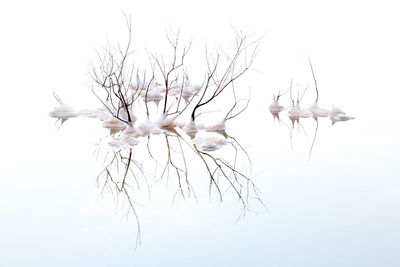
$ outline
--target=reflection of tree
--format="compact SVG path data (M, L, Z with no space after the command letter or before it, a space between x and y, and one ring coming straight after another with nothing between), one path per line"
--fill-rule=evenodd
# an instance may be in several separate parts
M109 144L115 151L106 155L105 165L96 179L102 193L106 190L110 191L116 200L123 198L128 204L129 210L135 214L139 231L137 244L140 240L140 226L135 203L139 196L141 185L146 184L150 194L150 185L148 181L147 164L154 161L156 165L154 176L155 181L171 180L170 176L176 178L177 186L173 199L179 196L185 199L191 196L196 197L195 189L190 180L189 170L193 168L192 158L196 158L209 180L209 195L216 193L220 202L229 190L238 198L244 214L248 209L249 200L253 197L262 203L257 189L247 171L251 168L251 162L248 154L236 139L225 133L225 122L234 119L247 109L250 99L250 91L247 99L240 98L240 94L236 95L235 84L250 70L258 52L261 39L255 39L235 30L234 46L229 49L217 48L213 54L206 47L205 56L205 74L201 86L190 81L186 59L192 43L182 46L179 34L167 35L170 57L160 55L150 54L148 63L141 62L132 57L133 51L132 27L131 16L125 16L128 33L126 44L113 46L109 44L98 54L97 63L92 64L90 75L93 82L92 91L102 105L100 109L76 113L57 97L60 106L50 113L51 117L64 119L81 116L99 119L103 123L103 127L109 129L111 140ZM206 108L230 92L232 88L233 103L222 120L210 125L199 124L197 117L202 114L209 113ZM216 151L224 145L233 148L235 152L220 157ZM241 153L249 163L249 168L239 169L237 163ZM161 114L153 110L149 110L149 102L153 102L157 105L162 101L163 105ZM150 148L150 140L154 137L163 143L157 147L157 153ZM184 123L176 119L183 114L190 115L190 122ZM140 149L139 139L148 138L144 149ZM138 119L146 110L144 121ZM155 115L160 117L157 121L152 121ZM211 133L215 136L201 137ZM161 165L161 174L156 170ZM151 67L146 73L147 64Z
M243 211L244 212L247 210L249 202L249 197L251 194L250 190L259 201L262 202L259 196L259 191L252 180L248 176L241 172L236 169L236 161L232 164L228 162L223 158L215 157L210 153L205 152L198 149L196 145L194 145L194 149L196 150L197 154L202 160L205 166L210 177L209 191L211 195L212 186L214 185L217 190L219 198L222 202L223 194L220 185L220 177L224 178L228 183L229 187L234 191L242 205Z
M143 164L146 153L158 165L163 165L156 181L166 180L167 184L171 178L175 178L177 187L172 197L172 203L178 197L185 199L192 197L197 199L195 186L191 184L189 172L191 168L200 165L209 178L208 193L210 197L215 194L220 202L227 197L226 192L231 191L237 198L241 207L241 216L249 210L250 201L254 199L263 205L259 191L248 173L251 168L251 162L248 154L236 139L230 136L224 131L219 134L229 142L229 146L235 153L223 154L230 157L216 155L217 151L204 151L187 136L174 129L170 129L159 136L166 146L164 155L165 161L153 157L161 153L152 153L149 145L144 149L135 148L123 149L109 153L105 161L105 165L97 177L97 181L102 193L106 190L112 193L114 199L121 199L128 203L129 210L134 213L137 223L138 230L137 245L140 244L140 229L139 216L135 208L137 199L143 185L147 187L150 196L151 191L147 173ZM237 165L239 157L247 158L249 167L240 170Z
M295 129L297 128L297 135L300 135L300 129L301 129L304 135L309 140L308 135L306 130L301 122L302 119L307 119L305 118L301 118L298 116L288 116L291 122L291 127L288 127L283 121L279 119L279 113L275 114L271 112L272 113L274 117L274 122L276 117L277 119L278 117L279 126L282 122L285 125L289 132L290 147L293 152L294 150L293 140L296 135L296 133ZM319 125L319 121L317 116L313 116L315 123L314 133L310 146L308 154L308 159L310 160L311 159L311 155L313 151L318 133Z
M150 194L150 188L144 172L141 163L133 159L133 152L131 147L128 151L123 150L112 153L110 159L105 158L105 162L108 162L104 168L97 177L97 183L100 188L101 186L101 193L103 194L106 188L113 196L117 203L121 193L124 197L128 205L127 217L131 210L136 218L138 232L137 236L136 245L140 244L141 235L139 218L135 208L134 193L134 187L140 189L141 182L138 178L143 178ZM123 171L121 176L121 170Z
M300 103L306 93L308 86L301 92L297 89L297 98L295 99L292 92L293 86L292 79L290 83L289 89L285 91L280 90L277 95L273 94L273 101L269 106L269 110L273 116L275 123L276 119L280 125L282 121L279 113L286 109L279 102L282 95L289 91L290 101L291 99L291 105L287 114L292 124L291 128L287 127L289 130L290 146L292 151L294 151L293 141L294 135L295 125L297 125L298 135L300 135L300 126L304 134L308 139L307 133L301 122L303 119L314 118L316 123L314 131L314 135L309 147L308 158L310 161L311 155L314 148L318 132L319 126L318 118L323 117L330 117L332 125L340 121L347 121L356 118L347 114L333 105L331 110L319 107L318 103L319 99L319 91L316 76L310 59L308 59L314 84L316 95L315 101L312 105L305 109L301 108Z
M295 125L297 125L297 134L300 135L300 128L301 128L304 134L308 139L308 137L307 133L303 125L300 120L301 118L298 116L289 116L290 119L292 123L292 127L290 129L290 135L289 133L290 139L290 144L292 152L294 150L293 145L293 132L295 128Z
M171 129L170 131L164 133L167 149L167 161L164 168L162 173L161 178L165 176L169 177L170 167L172 167L177 177L178 187L174 196L174 200L179 193L184 199L186 195L183 187L186 187L186 193L189 198L191 191L196 198L194 190L189 181L188 176L188 169L185 156L185 153L182 146L181 140L181 136L177 133L175 129ZM179 149L179 152L171 148L169 138L173 138L177 140ZM183 168L178 166L173 157L174 154L179 154L182 160Z
M313 140L311 144L311 145L308 158L310 161L311 157L311 156L314 146L318 131L319 126L318 117L314 117L316 124Z

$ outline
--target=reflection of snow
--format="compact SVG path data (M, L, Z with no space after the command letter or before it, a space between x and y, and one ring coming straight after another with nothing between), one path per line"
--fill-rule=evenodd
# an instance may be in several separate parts
M209 135L204 137L196 137L193 141L199 148L200 150L207 151L214 151L219 149L223 146L228 144L231 143L231 142L220 135L214 134L213 135Z
M140 142L137 139L132 136L127 135L123 135L120 140L122 144L122 146L127 145L125 146L132 147L138 144Z
M100 113L96 110L83 109L78 112L79 116L83 117L92 118L97 118L99 114Z
M130 148L138 144L139 142L137 138L139 135L137 129L132 126L126 126L126 123L124 129L125 129L121 134L121 135L117 137L113 137L111 141L108 143L110 147L116 150L127 148ZM121 128L120 131L122 130Z
M340 114L336 116L331 116L330 118L332 122L333 123L338 122L351 120L355 118L356 117L346 114Z
M132 126L127 126L124 132L125 135L130 136L137 137L138 135L137 130Z
M108 145L112 148L117 150L120 149L121 144L122 144L119 138L114 138L112 141L108 142Z

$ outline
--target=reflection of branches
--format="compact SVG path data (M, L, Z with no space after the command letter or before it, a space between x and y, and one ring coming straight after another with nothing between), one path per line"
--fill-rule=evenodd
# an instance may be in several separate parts
M300 120L299 118L298 123L298 133L300 133L300 130L299 125L303 131L303 132L307 139L309 139L308 135L303 125Z
M219 133L226 139L228 139L231 146L235 151L227 158L215 155L213 151L205 151L185 135L182 135L175 129L164 130L161 136L165 142L165 150L166 154L161 154L165 159L165 165L160 171L161 175L157 175L157 170L154 172L160 179L165 179L167 184L169 184L169 180L176 181L177 188L174 192L172 199L173 204L178 196L186 199L192 196L197 199L195 189L191 183L189 174L189 170L194 167L195 162L192 157L199 159L203 168L208 175L209 180L208 187L208 191L210 198L215 192L219 201L223 201L225 193L230 191L238 198L241 208L241 215L243 215L249 210L250 200L254 199L264 206L264 204L260 197L260 192L254 183L250 175L246 174L248 169L239 170L237 164L240 160L242 156L246 157L250 165L250 172L252 167L250 157L244 148L234 137L230 136L224 131ZM120 150L107 155L105 165L97 177L97 183L103 195L106 190L111 193L116 202L121 199L128 204L128 213L132 211L136 219L137 227L138 231L136 241L136 248L141 242L141 234L139 216L135 207L136 203L143 181L146 183L148 192L150 197L151 192L144 168L144 160L143 155L136 157L133 153L133 147L126 150ZM150 158L154 160L158 165L160 154L152 154L148 142L141 151L149 154ZM143 163L135 159L140 157ZM177 180L170 180L171 175ZM146 139L149 143L150 134Z
M310 160L312 151L313 151L314 145L317 135L319 124L318 119L319 118L315 117L316 124L315 131L312 143L310 148L309 155L308 159Z
M299 121L299 119L300 118L291 116L290 119L292 123L292 128L290 130L290 144L292 152L293 152L293 132L295 125L296 122L298 125Z
M223 201L223 191L222 191L220 178L223 177L228 183L228 189L233 189L242 204L243 211L247 210L249 203L249 198L251 194L250 190L253 192L256 200L263 204L262 200L259 196L259 192L255 185L249 176L238 170L236 165L238 160L238 156L239 152L243 152L248 161L251 173L252 165L251 160L249 155L242 145L233 137L227 134L225 130L215 131L227 139L232 140L231 145L235 151L232 163L223 158L213 156L212 152L207 152L203 151L195 144L188 143L179 133L175 132L175 134L189 146L201 160L210 179L209 188L210 197L212 192L212 187L214 186L218 195L219 200Z
M236 162L239 151L243 151L248 161L250 168L250 172L252 172L253 167L251 159L248 153L243 147L235 138L231 136L227 136L228 138L233 140L232 146L234 147L235 151L235 164L236 166ZM238 147L235 146L237 145Z
M214 186L218 194L218 198L222 201L224 193L230 189L238 198L244 210L248 207L251 194L262 203L258 191L247 172L248 169L239 170L240 152L244 153L250 164L250 172L252 167L249 155L236 139L225 134L225 122L237 117L248 108L250 97L243 99L236 95L234 83L250 69L258 51L260 39L252 40L236 30L236 42L230 54L218 49L215 57L209 55L206 48L206 74L201 86L190 81L185 64L191 45L181 46L178 32L173 38L167 37L171 51L171 58L150 54L151 76L146 75L146 71L139 71L136 64L140 65L132 59L133 48L131 16L124 16L128 32L126 44L113 46L108 43L102 51L97 53L97 64L91 64L90 74L93 83L91 87L93 94L104 105L101 109L90 111L90 118L97 118L103 122L103 127L110 130L110 145L115 152L107 154L103 166L97 177L97 184L103 194L107 189L117 202L121 198L128 203L128 213L133 212L136 218L138 231L137 246L140 242L140 227L138 214L135 208L136 200L144 178L150 196L150 187L144 167L147 163L142 156L139 161L133 153L133 147L139 144L139 139L147 138L147 143L142 146L144 154L148 153L150 157L157 164L154 173L155 182L161 169L160 181L166 178L168 183L170 174L176 176L178 187L173 198L177 196L188 197L195 194L189 178L190 162L187 157L191 156L201 162L201 166L208 174L210 178L209 195ZM224 92L228 87L232 88L234 102L225 115L224 120L212 126L201 126L194 121L199 114L209 112L203 108ZM74 113L55 96L61 106L49 115L53 117L62 118L62 124L67 117L83 115L87 112ZM165 145L160 146L161 153L152 153L150 146L150 137L153 133L165 138ZM215 156L214 151L229 143L235 151L229 159ZM154 117L147 102L154 102L157 106L162 99L164 103L161 117L156 121L151 121ZM191 121L185 125L174 120L184 112L191 116ZM209 134L214 131L222 134L224 138L216 134L209 139L196 136L202 133ZM137 116L145 110L146 118L141 124L136 122ZM227 60L219 60L223 52ZM160 169L159 162L166 163ZM183 137L179 132L186 132Z
M235 191L239 199L245 207L246 204L243 197L241 192L242 192L243 185L238 181L238 176L242 177L243 178L248 179L246 176L239 172L235 169L228 163L224 160L220 158L216 158L211 155L211 154L198 150L196 146L195 147L195 148L199 154L200 155L204 155L208 157L215 165L214 172L213 170L213 175L218 174L218 173L223 175L229 183L234 191ZM225 170L231 171L231 172L234 177L234 181L231 180L231 175ZM206 165L208 165L206 161L204 161Z
M294 151L293 142L293 132L295 128L295 123L297 126L297 134L300 135L300 128L303 132L304 136L308 139L309 139L309 137L303 125L300 120L300 117L296 116L291 116L289 117L292 123L292 127L290 129L290 135L289 133L290 140L290 144L292 152Z
M286 128L290 130L290 128L284 121L280 119L280 112L274 112L270 111L273 116L274 120L274 124L276 120L277 122L278 120L278 124L281 125L283 124Z
M178 193L185 199L185 192L183 189L183 181L186 185L186 191L189 197L191 192L196 197L195 193L189 181L188 176L188 171L187 164L184 151L181 143L179 135L173 134L173 132L167 132L164 134L167 148L167 161L162 173L161 178L166 174L167 178L169 177L169 170L170 166L173 168L177 176L178 188L175 194L174 199ZM184 167L182 168L178 166L172 156L173 152L181 154L182 163ZM170 145L169 137L175 137L178 143L179 152L175 151Z
M257 53L260 40L250 41L248 37L236 31L236 42L231 56L223 51L227 61L219 60L219 54L214 58L206 52L207 73L202 86L191 83L184 64L191 45L181 46L178 32L173 38L167 36L172 52L171 58L150 54L152 69L150 80L145 72L140 76L139 70L130 63L132 36L130 17L126 17L128 32L128 42L123 49L118 45L116 49L107 44L103 54L98 54L99 66L92 67L91 76L98 89L92 91L113 118L105 117L112 124L118 120L127 123L117 129L127 129L118 133L112 142L119 150L113 153L111 157L107 156L105 166L98 175L97 181L102 193L107 189L116 200L123 198L129 205L128 212L132 211L136 218L138 230L137 246L140 242L140 225L135 206L141 183L145 180L150 196L150 188L144 168L145 160L141 156L139 162L133 153L132 143L137 144L139 138L147 137L147 143L141 152L147 153L157 166L162 162L161 168L155 170L154 177L160 177L154 181L176 182L177 188L173 197L173 202L178 195L185 199L192 195L196 198L195 190L190 181L189 172L193 157L201 161L201 166L209 175L209 194L211 198L213 187L217 192L218 198L221 202L226 191L231 190L238 198L244 211L248 209L250 196L254 195L262 204L258 190L246 171L238 170L239 155L242 151L250 164L250 172L252 167L250 157L236 139L226 134L225 127L215 127L215 129L202 129L203 132L216 130L225 137L220 137L214 144L216 150L220 144L230 144L235 151L230 159L215 156L214 152L197 145L196 133L198 129L182 136L175 121L189 106L193 125L198 109L206 105L221 94L228 87L232 87L234 103L225 115L224 122L237 117L248 108L250 97L242 99L236 95L234 82L250 69ZM138 97L143 97L148 124L144 124L143 129L134 125L136 119L132 111L142 103ZM150 146L150 137L154 125L161 134L163 143L161 153L152 153ZM151 114L148 104L149 100L158 103L162 98L164 103L161 118L155 123L150 122ZM135 141L128 143L125 138ZM175 180L170 179L170 175L177 178ZM160 86L156 81L162 81ZM136 127L141 131L134 131Z
M111 159L97 177L97 183L99 187L101 183L102 185L101 193L103 194L106 188L113 196L116 201L119 199L119 194L123 194L128 204L128 208L127 217L130 211L133 212L136 219L137 227L138 231L136 241L136 247L140 244L141 240L141 236L140 225L138 214L135 208L135 202L133 198L133 187L128 181L128 172L134 178L133 181L139 191L140 187L140 183L138 179L137 171L143 177L146 183L150 195L150 188L143 170L142 164L133 159L132 149L129 149L129 152L128 156L124 156L124 151L113 152ZM119 177L118 173L121 167L123 171L122 177Z
M220 186L219 177L223 177L227 181L229 186L228 189L232 189L235 193L242 205L243 211L244 213L247 209L249 204L249 198L251 194L250 189L254 194L255 198L263 204L262 200L259 196L259 191L250 177L249 177L240 171L236 168L237 154L238 150L236 146L233 145L236 151L234 159L233 164L229 163L226 159L218 157L213 156L210 152L201 151L195 144L193 146L197 154L202 160L206 168L210 178L209 193L211 193L212 186L214 185L218 193L221 202L223 198L222 190ZM241 149L245 152L247 157L248 157L247 153L239 143L234 139ZM251 165L250 157L249 161Z

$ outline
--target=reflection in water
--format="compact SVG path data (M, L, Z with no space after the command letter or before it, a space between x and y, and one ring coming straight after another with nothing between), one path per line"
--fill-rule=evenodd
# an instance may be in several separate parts
M151 176L156 181L171 181L173 176L177 187L172 199L196 197L197 184L202 185L203 180L193 182L189 171L204 173L209 177L206 182L209 196L215 196L220 202L225 197L232 195L240 202L242 216L248 211L250 200L254 199L262 204L258 190L251 178L251 161L247 153L236 139L226 133L226 122L235 118L247 109L250 97L239 98L234 86L250 68L258 51L260 40L253 40L236 29L233 50L218 48L215 55L206 50L205 80L199 85L192 82L184 64L192 43L182 46L179 34L167 37L171 55L167 57L150 55L150 71L140 72L132 58L132 30L130 17L126 17L128 32L128 40L125 47L107 45L103 52L98 54L98 64L92 66L90 73L93 81L92 92L102 104L102 108L77 112L65 104L55 95L59 105L49 115L64 122L70 118L81 117L96 118L101 121L103 127L109 129L110 133L99 146L106 146L108 151L104 167L97 176L97 181L101 191L108 190L118 199L122 198L128 203L129 211L134 213L138 226L137 244L141 243L139 217L135 205L144 185L150 196ZM197 118L210 112L204 109L220 99L221 94L232 99L229 107L224 101L222 106L227 109L224 117L215 123L207 124L199 123ZM187 122L181 122L180 118L185 116L191 119ZM151 162L162 168L147 167ZM155 149L150 146L153 142L157 144Z
M135 215L138 229L137 244L140 244L140 230L139 217L135 207L138 193L145 187L150 198L152 181L157 182L164 180L168 184L176 185L172 199L173 203L179 196L183 199L191 197L196 199L196 190L202 189L198 181L194 181L197 186L192 184L189 172L204 173L208 175L208 182L200 182L204 185L208 184L208 193L210 198L215 197L219 201L223 201L223 197L233 194L240 203L242 216L248 211L251 200L256 199L256 201L264 205L259 195L259 191L251 178L251 161L247 153L236 139L224 133L211 133L205 132L197 133L194 139L179 129L163 130L159 135L151 134L140 139L147 139L147 145L142 147L134 145L118 146L116 150L108 153L104 167L97 176L97 182L102 192L107 189L117 199L121 199L128 203L129 209ZM151 175L144 165L150 165L150 161L161 167ZM119 131L112 138L123 138L127 132ZM153 152L150 143L152 138L158 147ZM224 153L217 153L222 149Z
M288 90L290 93L291 105L288 109L288 117L292 123L292 127L290 129L290 145L293 152L293 133L296 124L297 126L298 133L300 133L300 127L307 138L307 134L300 120L310 118L314 118L315 124L314 134L309 149L308 157L310 160L317 136L319 125L318 117L329 117L333 125L337 122L347 121L355 118L355 117L347 114L342 110L333 105L331 110L319 107L318 103L319 97L319 92L315 75L311 60L309 60L309 64L313 78L316 95L315 101L312 105L305 109L301 108L300 103L306 93L308 86L301 93L298 89L296 101L293 97L292 90L293 88L291 80L289 89L285 91L279 91L277 97L273 96L273 102L270 104L269 109L275 121L276 119L281 125L280 113L286 109L283 105L279 104L279 100ZM283 124L288 128L286 124Z
M316 138L317 138L317 135L319 126L318 117L313 118L315 119L316 124L314 134L314 136L311 144L309 153L308 158L309 159L311 158L311 154L313 150Z

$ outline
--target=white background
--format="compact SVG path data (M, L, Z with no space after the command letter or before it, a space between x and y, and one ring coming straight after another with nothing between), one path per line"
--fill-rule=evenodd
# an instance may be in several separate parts
M398 160L399 156L399 127L398 120L400 43L397 1L109 1L67 1L14 1L0 3L0 116L1 120L0 145L0 266L302 266L398 266L400 189ZM97 141L99 127L93 121L69 122L59 132L47 114L55 104L51 91L55 89L65 102L76 108L96 107L97 103L90 92L88 71L90 60L106 41L124 40L126 33L122 11L132 16L135 45L139 55L149 48L162 52L166 29L180 29L184 37L194 41L193 53L200 53L204 44L230 43L232 35L231 24L249 34L264 35L260 53L248 82L252 90L251 106L242 121L246 127L235 127L236 135L254 140L249 146L257 170L267 173L260 183L270 210L253 215L234 225L237 207L230 202L225 206L207 202L182 204L177 210L171 210L167 196L156 197L141 209L144 245L132 256L136 231L134 221L126 222L115 208L112 200L99 198L94 179L93 143ZM312 60L320 87L320 104L327 107L334 103L355 116L356 120L330 127L327 120L312 161L290 152L287 133L273 124L267 110L273 92L287 87L291 78L311 79L307 63L308 55ZM310 104L314 96L310 93L304 101Z

